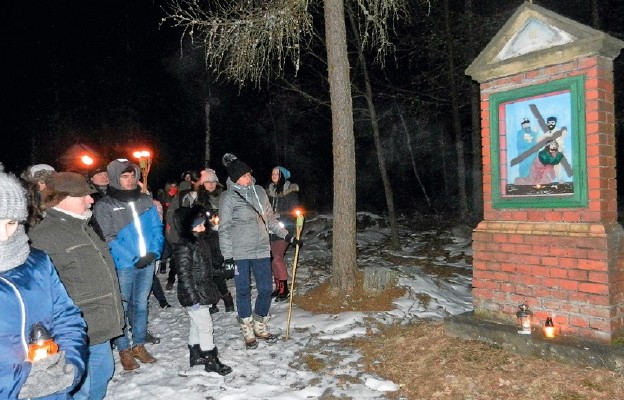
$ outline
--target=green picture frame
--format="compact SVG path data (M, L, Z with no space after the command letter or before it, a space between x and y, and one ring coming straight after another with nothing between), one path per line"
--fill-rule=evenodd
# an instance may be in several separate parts
M581 75L493 94L489 97L492 182L492 205L494 209L513 208L580 208L588 206L585 117L585 77Z

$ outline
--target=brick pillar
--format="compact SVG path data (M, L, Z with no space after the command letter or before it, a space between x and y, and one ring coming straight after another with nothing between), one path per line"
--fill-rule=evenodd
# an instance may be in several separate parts
M615 166L614 99L612 60L601 56L592 56L573 60L563 64L535 69L481 83L481 103L484 187L484 219L473 232L473 295L476 315L515 321L517 305L527 301L534 314L534 325L542 325L547 316L551 316L563 334L608 343L624 332L624 260L621 254L624 236L624 231L617 221ZM492 203L492 176L490 130L490 94L579 75L585 76L585 121L587 156L588 206L579 208L493 208Z

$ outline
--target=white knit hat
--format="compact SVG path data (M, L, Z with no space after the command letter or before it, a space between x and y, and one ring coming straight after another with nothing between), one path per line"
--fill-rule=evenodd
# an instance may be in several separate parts
M200 183L202 184L208 182L219 182L219 180L217 176L215 171L212 169L207 168L207 169L202 170L200 173Z

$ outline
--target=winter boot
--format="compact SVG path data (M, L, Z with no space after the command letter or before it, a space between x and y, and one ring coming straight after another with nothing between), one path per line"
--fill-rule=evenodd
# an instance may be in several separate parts
M278 290L279 288L279 292L276 298L276 302L280 302L287 301L289 298L290 291L289 293L288 285L286 280L280 280Z
M258 345L254 331L254 321L252 317L241 318L239 316L238 319L247 349L255 349Z
M206 361L205 357L198 343L193 345L188 345L189 351L189 361L190 367L192 367L196 365L203 365L207 362Z
M159 264L158 273L160 274L164 274L166 273L167 265L167 261L165 261L161 260L160 262L159 260Z
M150 330L147 330L146 333L146 343L157 344L158 344L161 342L161 338L159 337L154 336Z
M222 364L218 358L218 351L215 346L212 350L206 351L202 351L202 355L204 356L205 360L205 371L210 372L216 372L220 375L225 376L232 372L232 368L226 365Z
M124 350L120 350L119 353L120 361L124 370L127 371L131 371L141 367L140 366L135 360L131 349L126 349Z
M210 314L213 314L219 312L219 308L218 308L217 304L213 304L209 309Z
M222 297L225 307L225 312L231 312L235 311L234 301L230 292L229 292L222 296Z
M137 345L132 348L132 355L141 362L144 363L154 363L158 360L150 354L147 350L144 345Z
M253 332L256 338L262 339L269 343L275 343L277 340L277 336L270 333L268 329L268 322L271 317L265 316L267 317L262 317L254 313L253 318Z
M275 288L275 290L271 293L271 297L277 297L279 293L279 284L280 280L274 278Z

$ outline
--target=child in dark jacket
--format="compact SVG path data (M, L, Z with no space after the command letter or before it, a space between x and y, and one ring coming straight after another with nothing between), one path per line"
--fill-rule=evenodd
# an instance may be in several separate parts
M213 280L213 259L209 235L216 233L211 230L206 230L205 224L206 220L204 208L200 207L187 208L182 207L175 211L176 225L179 229L180 242L175 248L173 256L178 267L178 297L180 304L184 306L190 318L190 329L188 343L190 355L190 366L199 365L204 365L207 372L216 372L221 375L227 375L232 371L231 367L221 363L218 357L218 350L214 343L212 317L209 311L210 306L220 300L220 293Z

